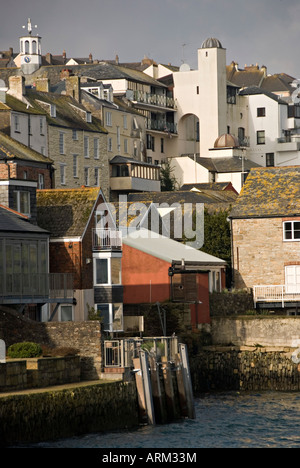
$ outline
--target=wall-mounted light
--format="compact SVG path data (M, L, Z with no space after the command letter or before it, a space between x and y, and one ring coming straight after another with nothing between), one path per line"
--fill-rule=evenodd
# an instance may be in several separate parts
M90 264L92 260L90 259L92 258L86 258L86 264Z

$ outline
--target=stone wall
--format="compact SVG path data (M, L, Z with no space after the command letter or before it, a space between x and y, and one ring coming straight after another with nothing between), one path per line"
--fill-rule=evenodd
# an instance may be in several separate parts
M294 340L300 340L300 322L299 317L291 316L282 317L264 316L241 316L239 317L213 317L211 320L211 326L212 344L217 345L236 345L240 346L244 345L249 346L257 345L264 346L279 346L298 347Z
M0 363L0 392L16 391L25 389L45 387L69 383L80 382L80 356L70 356L58 358L38 358L14 360L9 360L5 363Z
M21 390L27 388L27 369L25 360L21 360L19 361L13 361L4 363L0 363L0 392L7 391L12 391Z
M292 360L293 349L284 348L280 349L235 347L209 347L203 349L198 355L190 360L191 377L195 394L212 391L300 391L300 366Z
M246 287L251 288L255 285L281 285L285 284L285 266L292 264L298 264L299 260L299 246L298 242L283 242L283 224L284 218L265 218L263 219L234 219L232 222L233 259L234 277L234 285L237 289ZM297 221L297 217L292 219Z
M210 312L211 316L223 316L242 315L250 311L254 310L253 295L252 290L242 290L235 292L214 292L210 294Z
M0 396L0 446L7 446L20 443L38 442L63 438L86 433L110 431L118 429L125 429L138 426L138 409L135 383L110 382L91 385L79 386L79 385L61 390L53 390L6 396Z
M101 323L97 321L73 322L35 322L15 313L9 312L3 307L0 311L0 339L4 340L7 348L12 344L24 341L32 341L48 347L70 347L78 349L80 355L81 369L81 380L94 380L100 378L102 370L101 329Z

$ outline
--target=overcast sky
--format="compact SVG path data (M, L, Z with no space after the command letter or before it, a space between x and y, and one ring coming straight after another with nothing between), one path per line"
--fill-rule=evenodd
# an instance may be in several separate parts
M24 33L23 25L27 24L27 17L31 18L32 24L38 26L35 30L42 38L42 53L61 54L65 48L68 57L87 57L91 52L95 59L114 59L117 53L121 62L140 61L145 55L156 61L180 66L184 61L194 69L197 65L197 50L207 37L218 37L227 53L227 65L234 59L242 69L245 64L252 64L266 65L269 73L286 73L300 79L299 51L300 35L300 0L131 0L1 0L0 28L0 50L6 50L10 47L19 53L19 39Z

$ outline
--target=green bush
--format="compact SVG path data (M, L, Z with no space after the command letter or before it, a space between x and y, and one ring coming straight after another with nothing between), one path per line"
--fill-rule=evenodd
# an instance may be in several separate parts
M42 349L40 345L36 343L30 342L19 342L21 343L16 343L8 347L7 352L8 357L13 358L27 358L38 357L42 355Z

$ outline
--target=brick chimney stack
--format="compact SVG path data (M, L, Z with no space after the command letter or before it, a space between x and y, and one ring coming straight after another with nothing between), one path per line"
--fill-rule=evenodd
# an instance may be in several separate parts
M13 96L22 101L25 95L25 78L22 76L12 76L10 77L9 78L9 89L7 93Z

